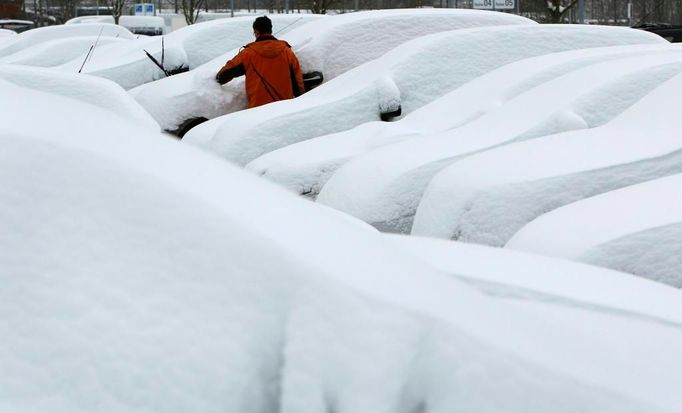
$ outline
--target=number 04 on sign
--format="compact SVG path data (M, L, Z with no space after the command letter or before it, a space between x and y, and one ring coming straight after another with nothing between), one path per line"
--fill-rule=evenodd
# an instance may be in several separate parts
M518 0L473 0L473 9L496 10L504 10L515 9L515 2Z

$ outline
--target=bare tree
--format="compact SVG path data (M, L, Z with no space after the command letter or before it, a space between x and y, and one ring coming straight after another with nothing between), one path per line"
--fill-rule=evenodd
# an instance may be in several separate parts
M115 24L119 24L119 20L125 6L127 0L105 0L107 6L110 10Z
M567 2L563 0L547 0L548 18L549 22L554 23L561 23L568 12L572 8L577 4L578 0L570 0Z
M181 8L187 24L190 25L196 23L197 20L200 13L205 0L181 0Z
M310 5L310 11L315 14L326 14L328 10L332 9L337 2L336 0L311 0Z
M63 22L65 22L72 18L76 16L76 8L79 3L79 0L58 0L57 2L59 6L61 14L61 18Z

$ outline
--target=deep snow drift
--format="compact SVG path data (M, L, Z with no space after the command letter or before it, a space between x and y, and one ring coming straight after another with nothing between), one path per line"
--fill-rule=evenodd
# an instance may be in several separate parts
M592 64L586 63L583 68L557 77L519 95L484 115L456 129L391 145L358 157L339 170L328 182L319 196L319 201L362 219L385 231L406 233L410 232L414 215L425 189L433 176L441 169L461 158L497 146L565 131L597 127L609 121L660 84L682 71L681 49L675 48L643 57L639 53ZM357 179L369 175L372 179Z
M673 51L678 48L669 44L619 46L588 49L550 54L523 60L507 65L475 79L395 122L371 122L362 124L350 130L318 137L282 148L266 154L247 164L246 169L280 184L300 194L315 198L322 187L335 171L351 159L379 147L440 132L464 125L496 109L525 91L567 73L599 62L631 56L638 56L644 64L655 65L645 61L659 54ZM638 84L612 86L621 90L604 90L604 95L609 94L611 102L605 107L595 111L592 107L577 111L592 121L595 116L603 119L618 111L622 105L637 98L634 90L648 90L666 79L663 75L673 73L673 68L667 68L660 74L644 73L638 76ZM597 73L593 80L591 73L575 85L560 84L550 87L548 106L540 105L540 109L527 109L517 106L514 117L522 109L520 116L528 124L532 121L538 122L538 114L546 113L547 109L554 107L553 99L566 101L579 90L595 89L605 78L606 73ZM577 122L561 122L559 111L544 122L554 124L553 130L582 126ZM414 145L427 146L433 143L433 137ZM372 196L375 189L364 188L361 192ZM548 130L549 124L535 130L535 134ZM444 157L447 151L439 149L432 152ZM594 107L595 103L583 98L582 103ZM405 150L405 158L412 158L410 150ZM399 165L408 165L411 159L407 159ZM619 70L611 75L613 79L617 78ZM602 103L603 99L598 99L597 103ZM374 205L371 210L378 211Z
M678 287L682 287L682 235L682 174L670 176L608 192L570 204L547 213L530 222L515 234L505 246L509 248L574 259L634 274Z
M0 269L0 366L13 374L0 375L0 411L9 412L163 411L168 412L383 412L500 411L536 412L559 411L630 412L679 411L682 405L680 392L682 332L679 303L645 280L631 280L621 294L599 299L597 309L582 288L570 296L581 300L548 300L546 295L526 296L498 294L455 278L423 261L423 254L412 255L366 225L340 213L293 196L210 155L125 122L104 109L82 101L25 88L0 80L0 120L3 149L0 153ZM581 278L601 277L596 269L582 275L579 265L560 273ZM660 300L628 302L634 291L660 295ZM606 270L599 282L610 283L620 277ZM32 118L40 112L43 123L5 121Z
M98 48L83 69L85 73L109 79L128 89L156 80L165 78L165 74L144 53L145 49L161 63L163 57L163 66L168 72L182 68L194 69L212 59L252 41L253 37L253 17L239 17L194 24L180 29L163 36L163 46L161 36L140 38L126 44L111 45ZM273 30L286 32L321 17L313 15L290 15L272 15ZM82 59L75 59L59 68L63 71L75 71L82 65Z
M299 59L304 73L321 72L326 82L355 67L378 57L395 47L407 41L427 34L455 29L495 25L524 24L536 24L530 20L507 14L465 10L419 9L402 10L396 9L343 14L308 23L294 30L282 31L275 29L276 36L289 42ZM157 120L167 130L174 130L187 119L202 117L209 119L247 108L243 79L236 79L223 87L215 82L214 76L224 63L238 53L235 49L205 64L194 72L175 76L142 86L131 91L138 100Z
M188 141L202 146L233 162L243 165L264 154L282 147L318 136L349 129L362 123L379 120L381 115L401 109L404 116L473 79L499 67L525 58L559 51L610 45L662 43L662 39L652 34L627 28L559 25L516 25L459 30L424 36L406 43L377 59L351 70L332 81L295 100L282 101L216 119L192 129L186 137Z
M682 163L680 158L679 117L674 103L682 89L682 75L677 75L654 90L609 123L593 129L567 132L504 146L467 157L442 170L431 181L419 205L412 230L414 234L451 238L501 247L524 225L540 215L569 203L615 189L664 176L682 172Z

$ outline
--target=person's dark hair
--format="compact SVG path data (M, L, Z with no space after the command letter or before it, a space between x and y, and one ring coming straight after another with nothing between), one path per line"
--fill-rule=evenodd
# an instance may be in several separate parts
M270 19L266 16L262 16L257 18L256 18L253 24L253 29L258 32L262 34L272 34L272 23Z

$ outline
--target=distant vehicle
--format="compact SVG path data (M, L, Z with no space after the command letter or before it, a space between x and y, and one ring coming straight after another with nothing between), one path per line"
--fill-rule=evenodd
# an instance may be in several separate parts
M651 32L656 34L662 37L672 43L682 42L682 26L675 26L665 23L645 23L632 27L634 28L643 30Z
M24 20L4 19L0 19L0 29L5 29L14 31L18 33L31 29L35 27L35 23L32 21Z
M162 17L154 16L121 16L119 22L120 25L126 28L131 32L138 35L154 36L163 34L170 31ZM64 24L97 23L113 23L114 21L113 17L109 15L103 16L85 16L77 17L69 20Z

